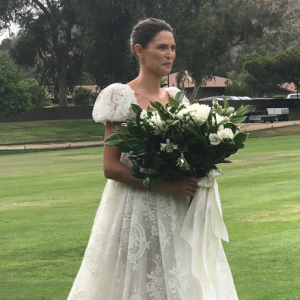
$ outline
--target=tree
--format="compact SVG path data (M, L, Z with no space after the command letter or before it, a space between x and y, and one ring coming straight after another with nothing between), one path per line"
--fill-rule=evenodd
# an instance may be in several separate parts
M0 55L0 113L1 115L4 111L9 114L15 114L13 115L19 114L25 112L31 108L30 94L26 93L22 87L19 82L19 74L16 68L13 67L4 57Z
M246 80L247 83L252 86L255 91L261 94L266 93L271 93L275 92L278 88L278 82L280 79L278 74L274 73L273 64L273 58L269 55L263 56L256 53L251 54L246 56L246 60L243 66L244 68L250 75Z
M49 1L51 0L3 0L2 8L5 13L0 11L0 17L4 23L12 20L18 23L22 29L16 43L11 52L12 55L16 62L21 65L32 66L36 65L42 76L42 82L46 84L51 92L58 96L60 106L68 106L67 97L68 89L72 89L79 82L82 75L83 59L84 54L81 47L82 43L82 37L71 0ZM6 10L13 9L9 12Z
M227 78L226 83L227 85L225 89L225 93L226 95L247 96L252 96L253 92L253 87L248 84L247 83L247 79L250 75L247 73L240 73L240 74L235 71L232 71L227 73L228 80Z
M137 66L128 44L130 31L137 20L147 17L155 17L164 19L174 27L175 39L177 43L177 57L174 67L174 71L179 71L182 75L186 69L195 81L195 89L191 98L195 97L204 78L208 78L213 75L222 58L231 48L261 39L264 34L272 35L274 39L282 23L282 15L285 10L284 1L257 0L253 1L230 0L224 1L192 0L181 1L177 0L158 0L154 1L144 0L140 1L134 0L124 0L108 1L86 0L80 7L86 32L85 36L94 38L93 44L88 44L89 65L95 75L98 84L102 86L115 81L125 82L131 80L137 73ZM85 18L88 13L89 19Z
M189 24L178 22L178 27L175 32L180 36L180 44L178 48L178 56L180 59L179 69L183 69L184 65L193 79L194 79L195 87L190 99L193 100L203 82L203 78L206 79L213 75L222 58L228 51L234 47L245 44L249 44L262 38L264 34L269 34L272 30L272 35L276 36L276 32L281 28L282 22L282 15L286 7L279 2L279 6L272 1L247 1L229 0L227 1L211 1L210 4L205 3L201 6L195 7L192 17L188 18Z
M300 49L293 48L277 54L273 56L268 55L264 56L254 53L246 57L246 61L244 64L244 68L248 71L250 75L248 82L251 85L260 92L265 92L269 93L274 91L279 87L277 86L287 82L293 82L298 90L300 87Z
M294 83L297 88L297 94L300 87L300 48L294 48L284 51L286 52L279 53L273 57L273 72L277 75L279 79L278 84L282 84L286 82L290 82Z

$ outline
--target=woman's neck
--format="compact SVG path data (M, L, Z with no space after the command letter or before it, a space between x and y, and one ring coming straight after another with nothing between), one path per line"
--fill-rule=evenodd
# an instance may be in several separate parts
M149 71L144 70L140 70L140 72L137 78L130 82L129 84L136 92L142 91L147 94L153 96L157 96L160 94L161 90L160 88L162 76L154 73L150 73Z

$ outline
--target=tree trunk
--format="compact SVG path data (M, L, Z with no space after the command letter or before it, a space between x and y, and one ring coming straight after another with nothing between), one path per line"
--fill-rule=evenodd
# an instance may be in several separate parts
M201 81L200 84L197 80L197 83L195 80L195 86L193 91L190 97L189 98L190 103L192 104L196 97L198 93L199 89L201 86Z
M64 107L68 106L67 93L67 64L65 63L63 63L59 66L58 73L59 88L58 101L59 107Z

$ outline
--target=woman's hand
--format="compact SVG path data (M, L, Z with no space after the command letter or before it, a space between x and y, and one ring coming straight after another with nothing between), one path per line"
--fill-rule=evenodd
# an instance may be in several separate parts
M162 181L157 188L168 192L185 194L189 196L193 197L197 189L197 182L200 180L195 177L181 177L181 178L165 180Z

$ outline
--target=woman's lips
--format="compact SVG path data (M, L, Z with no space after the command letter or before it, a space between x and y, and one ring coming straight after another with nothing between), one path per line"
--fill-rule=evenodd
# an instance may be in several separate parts
M172 65L172 63L165 63L162 65L168 66L168 67Z

